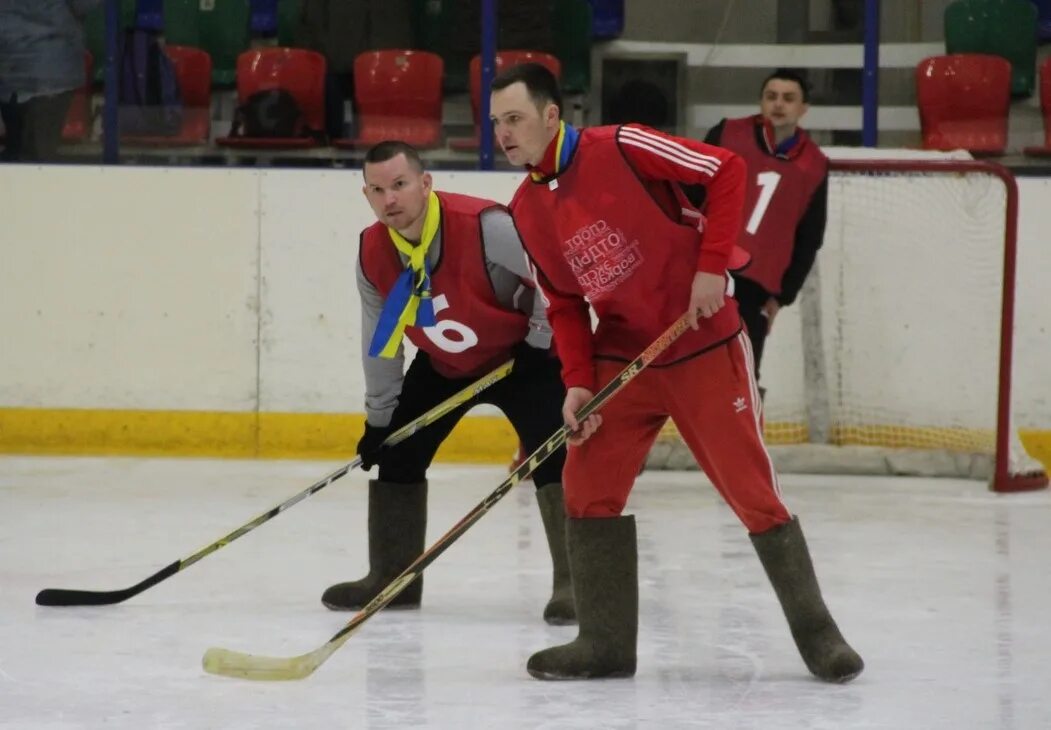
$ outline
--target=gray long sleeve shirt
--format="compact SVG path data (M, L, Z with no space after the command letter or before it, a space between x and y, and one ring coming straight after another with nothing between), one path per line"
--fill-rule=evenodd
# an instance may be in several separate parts
M543 349L550 348L552 334L547 320L542 297L521 282L532 279L525 253L510 215L504 209L492 208L483 212L480 218L486 267L497 299L504 307L525 312L530 315L529 328L525 341L531 346ZM401 393L405 367L404 345L400 345L394 358L369 357L368 351L385 299L365 276L359 256L357 271L357 284L361 300L362 318L362 355L366 389L365 406L368 423L375 426L388 425ZM428 261L433 268L440 258L442 242L440 230L427 252ZM407 265L407 257L399 253L403 264Z
M84 15L103 0L0 0L0 100L7 102L14 93L21 102L37 96L56 94L81 87L85 83L84 62Z

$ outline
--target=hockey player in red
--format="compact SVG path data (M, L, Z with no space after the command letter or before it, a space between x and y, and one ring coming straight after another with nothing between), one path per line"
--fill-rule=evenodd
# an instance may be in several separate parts
M633 125L577 130L560 120L561 95L554 77L540 65L527 64L504 71L492 84L491 109L496 138L510 161L529 170L510 207L545 298L567 388L562 416L575 429L563 474L567 517L566 533L580 631L574 642L540 651L529 658L528 673L542 680L632 676L635 672L638 616L637 546L634 518L621 515L643 458L668 417L672 418L693 454L746 528L783 608L798 648L810 672L827 681L846 682L862 671L863 661L846 643L823 602L799 522L787 511L759 428L760 407L749 346L728 288L730 271L738 265L737 248L746 172L743 160L730 151ZM577 424L574 412L685 311L693 327L598 413ZM707 221L698 217L681 192L680 183L705 185L709 196ZM592 334L589 303L599 322Z
M362 354L365 379L366 428L357 448L365 470L379 464L378 479L370 482L368 528L370 571L363 579L330 586L323 594L322 603L335 610L357 610L369 602L424 551L427 492L426 472L437 450L466 411L478 402L497 405L505 414L530 452L561 426L560 404L564 396L558 359L550 355L551 336L542 301L533 295L531 276L519 238L506 207L489 200L435 191L416 150L402 141L382 142L367 151L364 163L365 194L378 220L362 232L357 281L362 309ZM549 624L566 624L575 622L572 589L565 552L563 491L560 479L566 451L560 449L535 471L534 484L553 564L553 592L542 614ZM515 361L511 373L464 405L392 448L381 447L388 435L512 357ZM392 606L415 607L421 603L423 580L420 576L393 601ZM405 373L404 338L420 350Z
M723 120L708 132L704 142L731 150L744 158L748 168L743 227L738 244L751 254L751 264L736 279L734 295L751 342L758 380L765 341L779 309L794 302L810 271L823 240L826 218L829 161L798 123L808 109L808 90L805 80L794 72L780 69L767 77L762 87L759 114L744 118ZM703 209L704 191L702 186L686 187L686 194L695 205Z

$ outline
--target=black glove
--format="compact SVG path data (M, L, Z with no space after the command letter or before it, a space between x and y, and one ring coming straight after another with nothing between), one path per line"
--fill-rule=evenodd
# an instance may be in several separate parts
M523 340L515 345L512 349L512 355L514 359L514 370L520 372L527 372L544 368L559 367L559 363L552 355L550 350L535 348Z
M356 452L361 458L361 463L363 470L367 471L379 461L384 440L391 434L390 426L379 427L366 423L364 434L357 443Z

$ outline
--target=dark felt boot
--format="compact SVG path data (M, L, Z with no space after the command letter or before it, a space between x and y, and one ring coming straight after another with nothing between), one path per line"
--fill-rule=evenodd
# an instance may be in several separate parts
M781 604L797 647L807 667L816 677L829 682L845 683L856 677L864 668L863 660L845 641L823 600L798 518L793 517L790 522L750 537Z
M553 586L552 595L543 612L544 621L552 625L567 625L576 623L573 589L567 555L565 531L566 520L562 484L552 483L537 489L536 494L551 556L553 571Z
M578 637L570 643L543 650L530 657L527 666L528 673L538 679L555 680L630 677L636 672L638 609L637 544L634 517L578 519L568 517L566 524L569 563L571 568L579 628Z
M424 551L427 508L427 482L402 484L372 480L369 485L368 535L370 568L368 575L361 580L336 584L328 588L322 596L323 605L333 610L359 610L383 590ZM418 608L421 602L423 581L422 574L399 594L387 607Z

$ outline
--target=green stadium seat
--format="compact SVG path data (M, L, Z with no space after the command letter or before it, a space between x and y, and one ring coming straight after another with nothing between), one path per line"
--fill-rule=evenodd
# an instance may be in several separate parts
M469 62L478 50L477 45L471 52L453 48L459 21L456 4L450 0L413 0L413 15L416 21L415 29L416 48L440 55L446 64L443 87L446 92L463 92L469 90ZM592 8L589 0L551 0L553 54L562 63L564 87L568 93L584 93L590 88L592 31ZM500 51L519 49L497 46Z
M552 14L554 54L562 63L562 89L568 93L585 93L589 90L591 81L592 9L588 0L552 0Z
M202 44L200 28L200 0L165 0L164 7L164 31L165 39L168 44L196 48L200 48Z
M278 31L277 42L279 47L295 47L301 7L301 0L279 0L278 7Z
M997 55L1011 62L1012 73L1011 92L1014 97L1023 97L1031 95L1035 86L1037 39L1037 8L1028 0L956 0L947 7L944 14L944 25L947 54L971 53Z
M468 68L470 60L470 53L454 51L451 43L456 25L456 16L455 3L445 0L413 0L413 16L416 22L414 32L416 41L415 48L433 53L442 57L444 64L443 88L445 92L463 92L468 90Z
M225 86L231 85L235 82L238 56L250 47L249 17L249 0L215 0L208 5L200 4L199 17L200 42L198 46L209 53L213 62L213 84Z
M165 39L168 44L203 49L212 59L212 83L218 86L234 86L237 56L249 46L249 0L215 0L210 4L197 0L165 0Z

